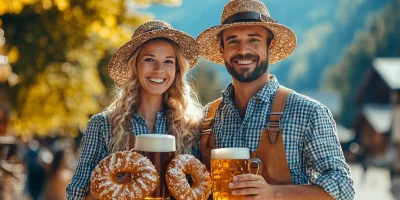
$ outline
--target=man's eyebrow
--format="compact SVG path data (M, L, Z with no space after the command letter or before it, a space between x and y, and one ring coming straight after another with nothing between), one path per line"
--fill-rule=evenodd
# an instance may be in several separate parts
M236 38L238 37L235 35L231 35L233 36L228 36L225 40L225 41Z
M248 34L248 36L257 37L262 37L260 34L256 33L251 33L253 34Z

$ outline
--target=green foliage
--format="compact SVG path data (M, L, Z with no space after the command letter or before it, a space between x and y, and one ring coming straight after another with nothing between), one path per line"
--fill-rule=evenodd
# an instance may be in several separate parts
M366 30L359 32L349 49L340 62L326 73L327 83L325 87L334 89L342 93L343 97L343 106L342 110L347 111L342 113L340 120L344 126L350 126L354 118L357 111L357 107L355 103L355 96L358 91L360 86L365 78L367 72L372 66L372 62L375 57L389 57L400 56L400 50L399 46L400 42L400 12L398 12L400 8L400 0L392 0L376 19L375 18Z
M0 27L5 31L6 44L3 48L3 52L7 52L13 71L19 76L20 83L12 87L3 83L0 88L0 92L7 94L12 103L11 130L16 134L28 137L32 135L77 135L79 129L83 129L90 115L100 111L109 103L107 88L113 84L107 73L107 64L113 52L130 38L133 33L134 27L152 18L151 14L139 13L128 8L139 5L144 6L154 3L179 5L181 0L73 0L2 0L0 4Z
M204 105L221 97L221 92L224 88L223 83L222 85L221 78L222 74L217 72L219 71L213 68L218 67L222 67L220 66L212 65L208 65L201 61L192 73L192 77L193 76L195 81L194 82L193 86L195 89L199 97L202 104Z
M303 18L299 18L297 24L294 17L298 11L295 11L286 17L293 19L287 21L287 25L295 30L298 41L298 45L292 55L281 63L278 63L276 69L273 64L270 71L275 73L279 79L280 83L298 91L311 90L316 90L325 83L324 74L326 70L339 62L348 49L349 45L354 41L358 32L364 30L366 25L392 0L366 1L316 1L308 0L309 2L304 9L308 11ZM279 16L278 21L282 22L282 16ZM315 5L312 8L308 5ZM303 16L298 14L296 16Z

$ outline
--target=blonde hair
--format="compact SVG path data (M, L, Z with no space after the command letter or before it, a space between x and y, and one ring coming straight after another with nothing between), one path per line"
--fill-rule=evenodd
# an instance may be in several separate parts
M126 83L116 88L115 92L117 93L116 98L112 104L106 109L109 113L112 125L112 131L113 137L107 146L111 152L115 152L129 149L129 136L131 133L125 130L131 119L134 112L140 105L139 83L137 79L137 64L138 56L142 48L147 42L159 39L165 40L171 43L174 49L177 58L175 79L169 89L163 95L163 105L166 113L168 126L168 134L176 137L176 153L181 154L187 153L191 154L193 146L198 138L199 126L201 122L202 114L202 107L198 100L197 96L193 91L186 78L187 73L189 70L189 64L183 55L176 43L170 40L162 38L155 38L144 43L137 48L128 62L131 72L131 77Z

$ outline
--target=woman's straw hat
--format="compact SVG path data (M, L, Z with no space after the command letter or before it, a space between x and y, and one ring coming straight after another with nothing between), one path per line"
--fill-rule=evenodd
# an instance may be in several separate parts
M147 41L151 39L158 38L165 38L175 42L179 46L181 51L186 59L188 60L190 68L193 68L197 63L199 59L199 48L197 43L193 37L181 31L174 29L169 23L162 21L154 20L145 23L139 26L135 31L130 41L129 41L117 50L115 54L112 57L108 66L109 73L110 77L120 85L124 83L128 80L131 75L131 72L128 65L128 62L135 50L142 44Z

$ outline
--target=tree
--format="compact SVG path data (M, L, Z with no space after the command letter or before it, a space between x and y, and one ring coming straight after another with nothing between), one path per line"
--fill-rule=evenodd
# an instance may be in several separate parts
M355 94L366 75L368 69L372 68L372 60L376 57L390 57L399 56L400 50L398 44L400 44L400 25L400 12L397 11L400 9L400 0L391 0L385 8L376 19L373 20L365 30L360 32L350 46L348 51L339 63L326 72L327 83L325 87L334 89L342 93L343 97L343 106L342 110L345 110L340 118L341 123L346 126L350 126L358 109L355 104Z
M0 28L4 30L7 41L5 47L13 72L19 76L19 83L13 87L8 84L2 83L0 87L0 91L7 94L12 104L11 121L10 125L14 133L27 137L34 135L46 136L51 135L77 135L79 129L83 130L89 116L101 110L109 101L106 85L112 85L112 81L108 78L107 65L112 53L129 39L133 33L133 28L153 17L149 14L141 13L129 9L139 5L144 6L154 3L163 3L175 5L179 5L181 1L177 0L82 0L2 0L0 4Z
M221 73L216 70L215 67L219 67L221 66L208 65L204 62L201 61L191 74L193 78L193 86L197 93L199 97L202 104L204 105L221 97L221 90L222 92L224 86L223 85L220 78L217 78L222 76Z

